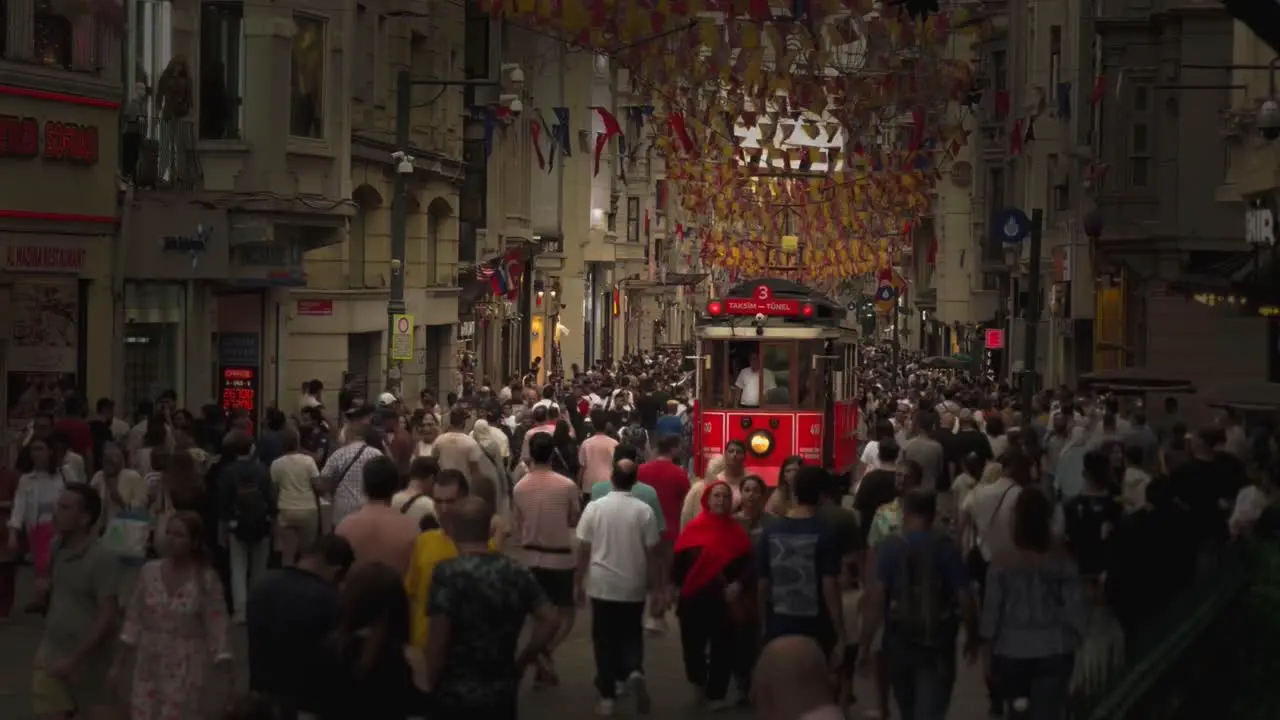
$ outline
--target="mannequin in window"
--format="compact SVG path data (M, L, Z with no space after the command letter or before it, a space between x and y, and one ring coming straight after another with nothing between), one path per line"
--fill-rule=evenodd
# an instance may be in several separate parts
M157 98L160 115L160 140L161 179L171 182L175 179L174 175L179 156L178 151L178 125L189 117L193 101L193 90L188 64L184 55L178 54L173 57L161 75L157 84Z

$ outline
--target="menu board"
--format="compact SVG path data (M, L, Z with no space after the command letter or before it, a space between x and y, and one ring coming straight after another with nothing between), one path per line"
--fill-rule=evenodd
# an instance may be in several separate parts
M254 367L232 366L223 366L220 370L220 405L225 414L241 409L247 413L251 422L255 422L258 415L258 369Z

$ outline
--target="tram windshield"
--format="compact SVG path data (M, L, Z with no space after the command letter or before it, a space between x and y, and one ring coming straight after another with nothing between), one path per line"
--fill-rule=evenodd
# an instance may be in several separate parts
M822 362L814 363L814 355L822 355L824 343L820 340L703 340L703 375L701 392L705 402L711 407L754 408L764 407L821 409L825 400L825 373Z

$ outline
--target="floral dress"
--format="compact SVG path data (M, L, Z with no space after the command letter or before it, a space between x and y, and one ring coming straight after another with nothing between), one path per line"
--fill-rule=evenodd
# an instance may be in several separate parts
M190 578L171 595L162 578L162 561L152 561L143 567L126 614L121 640L136 649L130 705L130 720L192 720L206 715L211 694L208 686L214 662L232 658L228 619L223 604L223 593L217 573L206 567L197 578Z

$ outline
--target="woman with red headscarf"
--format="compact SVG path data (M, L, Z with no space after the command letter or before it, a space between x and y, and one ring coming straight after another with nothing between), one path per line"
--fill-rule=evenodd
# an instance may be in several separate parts
M679 593L677 612L680 624L684 664L688 680L702 689L712 710L729 706L726 697L734 665L738 633L736 626L734 609L742 598L744 581L751 568L752 543L746 530L733 516L733 489L723 481L711 483L701 497L702 512L684 527L675 544L671 579Z

